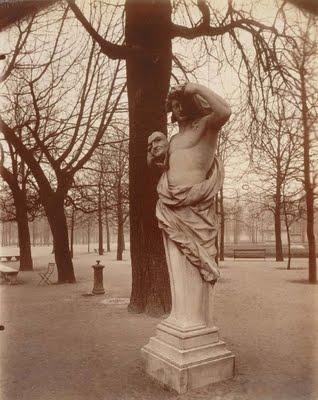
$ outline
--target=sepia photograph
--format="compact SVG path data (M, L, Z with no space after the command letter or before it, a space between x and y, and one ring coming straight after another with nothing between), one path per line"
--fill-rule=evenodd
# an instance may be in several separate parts
M0 400L318 400L318 301L317 266L318 223L318 0L0 0Z

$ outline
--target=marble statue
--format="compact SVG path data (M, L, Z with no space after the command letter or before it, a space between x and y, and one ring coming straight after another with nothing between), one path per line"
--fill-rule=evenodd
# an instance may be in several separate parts
M167 111L172 113L171 121L178 123L179 132L173 136L169 144L163 132L154 132L149 136L147 158L148 166L155 165L163 171L157 187L158 195L156 214L163 237L171 287L172 307L169 317L158 325L156 337L152 337L143 350L146 362L146 371L159 381L181 393L193 388L232 377L234 366L234 356L225 348L225 344L218 337L218 331L213 322L213 295L214 285L220 274L215 260L216 252L215 240L218 229L218 222L215 210L214 199L223 182L224 174L222 165L215 155L219 130L230 117L231 112L228 103L211 90L199 84L187 83L172 89L167 98Z
M158 185L158 193L159 197L156 213L159 223L159 227L163 230L166 249L170 240L184 254L189 262L198 268L204 280L213 283L218 279L219 273L215 260L216 252L215 240L218 228L218 223L214 207L214 199L223 182L223 167L215 156L218 132L231 114L229 105L219 96L202 85L191 83L173 89L167 98L167 109L172 112L172 120L178 122L180 132L174 136L169 145L164 134L160 132L155 132L148 138L148 164L155 164L165 169Z

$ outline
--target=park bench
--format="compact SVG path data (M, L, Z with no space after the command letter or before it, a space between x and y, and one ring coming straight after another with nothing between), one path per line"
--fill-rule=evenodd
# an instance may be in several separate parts
M8 282L10 282L10 284L18 284L17 277L19 271L13 268L7 266L0 263L0 270L2 279Z
M259 258L266 259L266 249L264 248L242 248L238 249L234 249L234 255L233 253L234 259L243 258Z
M21 260L19 255L0 255L0 261L14 261L14 259L17 261Z

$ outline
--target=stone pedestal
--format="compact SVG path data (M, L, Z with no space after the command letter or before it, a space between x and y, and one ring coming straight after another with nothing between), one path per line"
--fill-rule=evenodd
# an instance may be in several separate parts
M100 262L99 260L96 261L96 265L91 266L94 270L94 286L92 292L92 293L96 295L100 294L104 294L105 292L103 285L103 272L104 266L100 264Z
M210 284L203 281L198 270L188 262L184 255L179 251L175 244L164 235L164 240L172 294L172 308L170 316L157 326L156 336L150 338L149 343L141 349L144 359L146 372L161 383L175 390L179 393L184 393L189 390L234 377L234 355L226 347L224 342L219 340L218 330L213 323L213 301L214 287Z

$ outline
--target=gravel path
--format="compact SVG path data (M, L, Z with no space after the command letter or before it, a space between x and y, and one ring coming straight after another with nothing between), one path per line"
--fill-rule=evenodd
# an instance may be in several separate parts
M0 400L170 400L174 399L195 400L318 400L318 285L307 285L307 262L304 258L295 260L291 271L284 270L285 264L272 261L235 261L229 259L222 263L222 277L217 287L215 318L221 337L236 356L236 376L233 380L209 386L180 395L161 387L142 372L140 349L154 333L159 319L128 313L126 304L107 304L107 300L115 298L129 299L131 280L131 272L127 252L124 261L116 262L114 252L103 256L78 252L74 259L75 270L78 283L74 285L37 286L39 279L37 272L43 269L52 256L47 248L36 251L34 272L20 272L18 277L23 284L12 286L2 283L0 287L1 300L0 323L6 326L0 334L0 359L1 373ZM98 257L107 267L104 271L104 284L107 294L98 296L82 296L92 291L92 265Z

